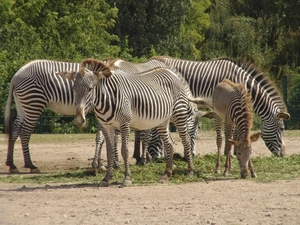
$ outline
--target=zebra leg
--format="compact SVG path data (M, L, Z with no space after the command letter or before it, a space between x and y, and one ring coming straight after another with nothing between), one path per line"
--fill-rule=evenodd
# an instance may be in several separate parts
M114 138L113 153L114 158L113 165L114 169L118 169L121 168L119 164L118 150L117 146L118 148L118 141L120 134L121 133L117 130L115 130Z
M198 130L201 123L200 122L201 115L202 115L198 110L194 109L194 114L191 118L190 126L188 126L189 134L190 134L191 144L191 151L193 158L196 154L195 145L195 140L198 133Z
M221 173L221 159L220 161L221 156L222 140L221 130L222 124L222 119L218 116L215 113L215 119L214 117L215 123L215 128L217 136L216 138L217 152L218 150L217 155L218 155L217 158L216 169L216 173L219 174Z
M166 167L163 177L162 175L158 183L166 183L171 175L172 177L173 158L173 154L174 150L169 138L168 131L168 125L169 125L168 121L166 122L158 127L157 126L157 131L159 136L163 142L166 153L165 159L166 161Z
M226 125L225 123L225 153L226 157L225 170L223 175L226 176L228 176L228 174L231 169L231 146L232 146L229 140L231 138L232 134L232 126L230 125Z
M136 160L136 163L137 165L140 164L141 160L140 150L141 132L143 131L136 130L135 133L134 149L133 158L137 159Z
M182 141L182 143L184 147L184 151L186 158L186 159L188 163L188 170L190 175L193 176L194 172L194 167L193 160L192 156L191 149L190 137L187 131L186 126L181 126L177 125L178 132L180 137Z
M121 153L124 161L125 172L125 176L122 184L121 187L131 186L132 185L131 178L130 179L131 175L129 165L129 159L128 142L130 130L129 123L124 125L120 127L120 129L122 141Z
M104 165L102 164L101 157L101 152L104 141L104 137L101 130L102 128L100 124L98 122L98 129L95 140L96 144L96 147L94 157L92 163L92 167L96 176L98 173L98 171L106 171L106 169Z
M142 154L141 159L139 165L145 165L147 161L146 159L146 155L148 152L148 148L151 138L151 129L147 130L145 130L140 133L141 134L142 146Z
M238 139L237 138L237 132L235 127L234 125L231 132L232 136L231 138L234 140ZM237 148L235 144L233 147L233 155L236 155L236 150ZM224 149L224 153L225 155L225 151Z
M12 173L19 173L19 171L16 166L15 166L13 161L14 147L15 143L17 139L20 134L20 130L22 126L23 121L18 115L14 122L12 128L12 132L11 130L9 134L8 145L8 150L7 154L6 165L9 166L9 172Z
M30 121L26 117L20 131L20 136L23 153L24 161L24 168L28 168L30 169L30 173L40 173L40 171L32 162L29 149L29 144L30 138L35 126L38 119L41 114L43 109L40 109L40 112L37 108L36 110L36 114L35 115L31 115Z
M105 176L101 181L98 186L101 187L107 187L109 186L109 182L111 179L113 175L113 170L114 152L114 135L115 130L114 128L109 126L109 127L103 128L103 133L105 137L106 144L107 162L107 168Z
M254 169L251 159L249 159L249 163L248 166L251 173L251 177L253 178L257 178L257 176L254 170Z

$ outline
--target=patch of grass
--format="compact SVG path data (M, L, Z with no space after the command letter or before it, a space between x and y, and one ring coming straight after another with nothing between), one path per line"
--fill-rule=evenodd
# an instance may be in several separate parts
M187 170L187 163L179 156L174 157L174 166L173 175L170 179L170 183L177 184L217 180L232 179L240 179L240 173L238 164L236 159L232 159L232 169L228 177L225 178L221 175L215 173L216 154L209 154L203 156L194 158L195 170L194 176L189 176ZM300 154L284 157L261 157L251 158L258 178L253 180L250 176L247 178L257 182L271 182L277 180L283 180L300 178ZM40 184L55 183L70 183L78 185L90 184L97 185L104 176L104 174L100 174L97 176L93 176L88 169L77 169L79 170L69 172L48 174L39 174L35 175L27 174L9 175L5 177L0 177L0 182L11 183L36 183ZM160 177L163 173L165 168L165 163L161 159L154 163L150 163L145 166L130 165L133 185L137 186L146 185L153 185L157 184ZM119 169L114 171L114 175L111 184L121 184L124 177L124 169ZM224 166L225 158L223 155L222 160L222 164ZM224 169L222 165L222 173Z

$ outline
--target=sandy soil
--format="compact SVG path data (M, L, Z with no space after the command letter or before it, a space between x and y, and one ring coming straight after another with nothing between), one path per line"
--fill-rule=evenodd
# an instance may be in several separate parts
M193 183L181 185L169 185L137 186L122 188L118 188L112 185L107 188L99 188L94 185L78 187L74 185L49 184L8 184L0 183L0 224L10 225L15 224L45 225L50 224L159 224L202 224L219 225L250 224L275 225L283 224L296 225L300 224L300 180L286 181L279 181L265 184L256 182L250 178L245 180L228 180ZM80 167L86 167L90 165L89 159L93 157L94 135L88 140L75 141L65 144L61 141L47 144L43 143L31 143L31 154L33 159L42 172L64 171ZM198 154L214 153L216 149L214 135L199 133L196 145ZM299 153L300 138L285 136L287 155ZM4 164L6 156L6 143L2 135L0 139L1 143L0 156L0 176L7 176L8 169ZM252 145L254 150L253 156L270 156L271 154L262 140L260 140ZM15 162L22 173L28 173L26 169L22 168L23 162L19 140L16 145ZM176 151L181 152L181 144L177 142ZM66 140L72 135L65 135ZM134 146L131 141L130 146Z

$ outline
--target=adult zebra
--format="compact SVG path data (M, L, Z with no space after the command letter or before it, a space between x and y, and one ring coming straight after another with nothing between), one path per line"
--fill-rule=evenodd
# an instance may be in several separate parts
M20 136L24 160L24 167L29 168L31 173L39 173L39 170L32 162L29 149L29 141L33 130L39 118L45 107L47 107L54 111L63 115L76 115L75 100L71 81L62 78L55 72L70 70L79 71L79 63L62 62L47 60L36 60L28 63L21 67L11 79L9 95L6 106L5 116L6 132L8 135L8 147L6 163L11 173L17 173L19 172L17 168L14 164L13 158L15 142ZM96 147L95 156L92 165L100 169L105 170L105 168L102 164L97 152L100 150L104 140L103 139L100 132L101 128L100 123L96 137ZM15 101L17 112L16 118L12 125L12 118L11 111L13 97Z
M192 61L179 59L166 56L159 57L153 57L152 60L157 60L162 62L168 66L176 68L183 76L189 85L191 92L194 97L202 97L210 99L214 90L215 86L225 78L226 78L236 83L242 83L250 92L253 103L254 112L260 116L262 123L261 132L261 136L269 150L274 154L278 156L283 156L285 153L285 146L283 138L283 134L284 128L283 119L288 120L290 116L280 94L274 85L263 73L259 71L250 63L239 62L228 58L222 58L206 61Z
M110 65L105 64L101 61L92 59L88 59L81 62L80 72L72 72L60 73L61 76L71 79L75 79L74 84L74 90L76 97L76 108L77 114L76 119L78 124L85 124L85 115L88 109L86 106L90 104L87 100L87 96L94 91L92 102L96 116L101 121L106 141L108 160L108 167L104 179L100 182L100 186L107 186L113 174L112 159L112 151L114 131L116 128L120 131L122 139L122 146L121 150L124 161L125 175L122 186L126 186L131 185L130 172L128 160L128 141L130 128L141 130L147 130L156 127L160 137L163 140L166 151L166 167L164 175L161 177L160 182L164 182L172 175L173 157L173 148L168 133L168 124L171 119L178 129L187 158L188 164L188 170L193 173L194 167L190 150L190 140L186 124L189 116L192 112L187 96L186 89L183 85L183 80L178 78L180 75L168 69L159 67L135 75L129 74Z
M156 67L167 67L167 65L162 62L155 60L149 60L143 63L136 63L130 62L120 59L113 59L111 60L103 60L104 62L112 65L116 68L125 72L129 74L133 74L143 72ZM198 127L200 123L199 119L203 114L197 110L195 105L189 103L193 109L193 117L189 117L189 120L187 124L190 137L192 155L196 155L195 146L195 141L198 130ZM153 128L150 133L152 137L149 144L149 152L152 158L159 158L163 154L160 141L157 135L158 135ZM138 159L140 154L139 149L136 144L134 151L134 158ZM192 98L189 87L185 81L183 84L187 92ZM143 157L145 154L143 151ZM145 151L145 148L142 149Z

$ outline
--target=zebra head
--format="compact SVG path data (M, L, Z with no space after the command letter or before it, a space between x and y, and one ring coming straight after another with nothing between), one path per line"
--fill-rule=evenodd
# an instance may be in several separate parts
M92 59L86 59L81 62L79 72L65 72L57 73L63 77L74 81L73 88L74 93L75 97L76 113L75 122L78 126L82 126L86 124L86 119L85 115L91 111L91 107L93 107L94 93L95 88L99 80L100 79L110 77L111 73L108 66L101 61L96 60Z
M263 120L262 123L261 132L261 136L265 143L268 148L274 155L279 156L284 156L285 154L285 144L283 140L284 126L283 119L287 121L290 117L289 113L285 112L281 112L276 115L276 119L275 120L273 119L266 121Z
M260 132L259 132L250 136L249 140L235 140L229 139L229 141L231 144L236 146L236 155L239 162L241 178L246 178L248 175L248 165L252 151L251 143L257 141L260 136Z

